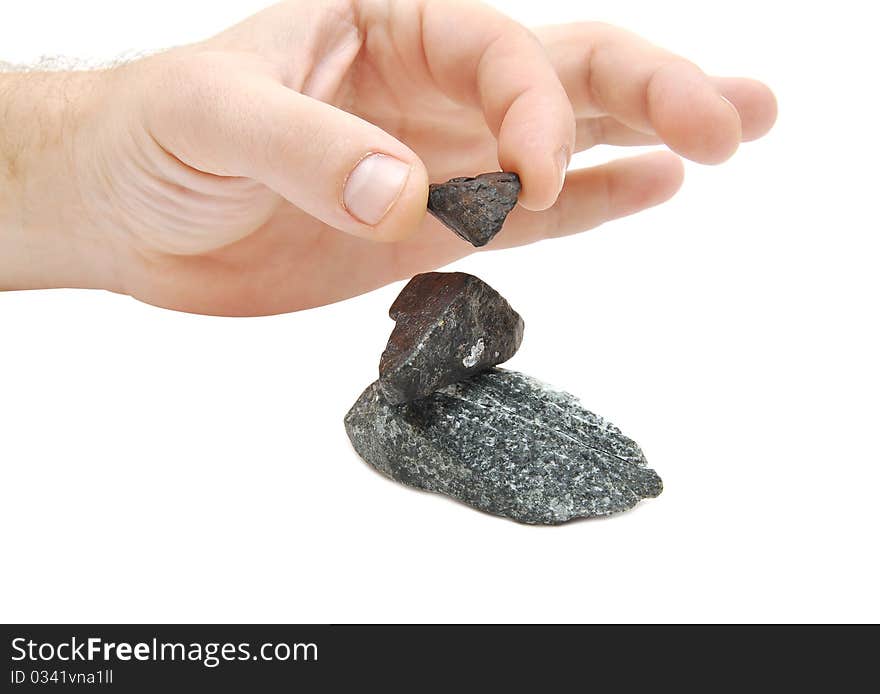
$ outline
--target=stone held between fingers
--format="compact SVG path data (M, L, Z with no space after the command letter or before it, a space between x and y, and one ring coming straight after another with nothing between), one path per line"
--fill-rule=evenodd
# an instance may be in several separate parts
M461 238L476 247L485 246L500 232L509 213L516 205L521 188L520 176L511 172L494 172L472 177L458 177L441 184L431 184L429 188L428 210Z

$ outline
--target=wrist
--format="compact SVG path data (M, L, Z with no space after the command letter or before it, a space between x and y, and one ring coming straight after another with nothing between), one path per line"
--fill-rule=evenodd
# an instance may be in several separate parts
M114 289L115 260L112 247L90 221L87 200L88 181L93 177L88 162L94 157L96 149L90 133L97 114L97 94L103 72L60 72L56 73L0 73L0 289L30 289L64 287L103 288Z

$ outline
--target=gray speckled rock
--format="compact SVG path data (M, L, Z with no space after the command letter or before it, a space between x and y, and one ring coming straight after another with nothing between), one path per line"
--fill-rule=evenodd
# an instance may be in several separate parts
M441 184L429 185L428 210L461 238L477 247L486 245L501 229L507 216L516 204L522 186L518 174L507 172L494 172L472 177L458 177Z
M574 396L553 389L521 373L494 368L462 382L449 385L430 396L408 404L392 405L383 397L376 382L366 389L345 417L345 427L355 449L369 464L397 481L429 491L446 494L482 510L529 524L556 524L580 517L605 516L631 508L643 498L656 497L662 490L662 481L649 467L639 447L608 422L584 409Z
M523 320L502 296L479 278L468 274L432 272L418 275L407 284L390 308L390 316L397 322L379 364L379 386L386 400L396 404L427 396L442 387L468 377L507 360L513 356L521 344L524 327Z

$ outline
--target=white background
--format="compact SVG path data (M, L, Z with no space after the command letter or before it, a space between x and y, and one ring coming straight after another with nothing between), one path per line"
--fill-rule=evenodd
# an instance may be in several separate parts
M509 365L567 389L639 441L667 487L662 496L618 517L551 528L526 527L479 513L445 498L409 490L374 473L350 448L341 421L349 406L372 378L392 324L386 313L401 284L328 308L270 318L220 319L169 312L106 293L73 290L0 294L0 617L4 621L773 621L880 620L878 593L878 282L876 22L867 16L871 3L611 2L498 2L529 25L578 18L619 23L695 60L709 72L757 76L776 88L781 112L775 132L718 169L689 165L684 190L667 205L576 237L466 259L453 267L480 275L504 294L526 319L526 341ZM3 0L0 11L0 60L29 61L51 53L101 58L200 39L260 8L261 2ZM575 163L592 163L618 154L600 147Z

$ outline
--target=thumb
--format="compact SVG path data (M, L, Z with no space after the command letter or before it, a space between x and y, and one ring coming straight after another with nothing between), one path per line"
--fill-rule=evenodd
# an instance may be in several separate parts
M417 229L426 212L428 181L425 166L414 152L390 134L360 118L288 88L269 75L239 70L225 70L197 63L186 67L176 81L175 96L154 100L149 126L152 134L163 147L189 166L215 175L248 177L266 185L297 207L330 226L350 234L377 241L401 240Z

